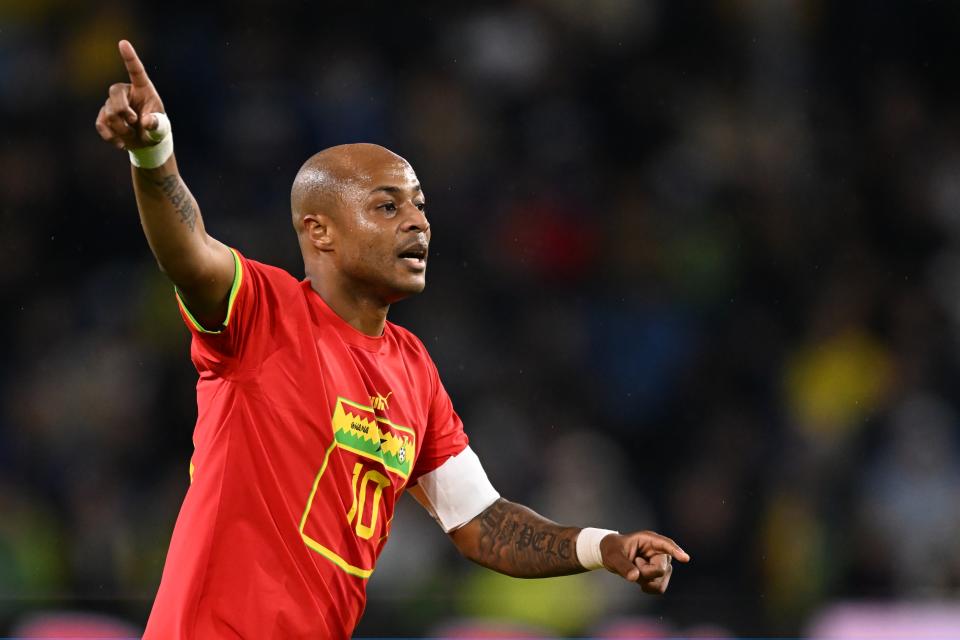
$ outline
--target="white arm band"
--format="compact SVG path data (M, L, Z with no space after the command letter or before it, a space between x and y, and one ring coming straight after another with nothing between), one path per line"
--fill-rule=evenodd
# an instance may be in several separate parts
M500 498L500 494L492 486L476 454L468 446L459 454L450 458L436 469L420 477L417 485L409 490L439 524L448 533L467 523Z
M600 546L601 540L609 534L618 533L617 531L589 527L581 530L576 541L576 549L577 557L582 566L589 570L604 568Z

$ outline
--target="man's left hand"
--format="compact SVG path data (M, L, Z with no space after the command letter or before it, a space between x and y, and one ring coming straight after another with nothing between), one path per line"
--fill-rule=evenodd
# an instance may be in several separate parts
M605 567L629 581L638 583L644 592L652 594L661 594L666 591L672 572L672 559L685 563L691 558L671 539L651 531L642 531L623 535L619 534L610 534L603 538L600 543L601 557Z

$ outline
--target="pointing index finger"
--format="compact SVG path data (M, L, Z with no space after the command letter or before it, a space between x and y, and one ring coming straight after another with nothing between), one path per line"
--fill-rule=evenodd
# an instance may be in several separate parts
M119 50L133 87L146 87L150 85L150 81L143 65L130 42L122 39L119 43Z
M651 546L656 550L668 555L681 562L688 562L690 559L689 555L678 546L674 541L667 537L657 535L652 541Z
M690 558L689 554L688 554L678 546L674 544L670 549L668 555L673 558L680 562L684 563L689 562Z

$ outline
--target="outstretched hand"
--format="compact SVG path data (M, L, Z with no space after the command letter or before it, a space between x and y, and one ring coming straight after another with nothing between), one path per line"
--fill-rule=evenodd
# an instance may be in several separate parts
M127 40L120 40L119 51L130 80L130 83L117 83L110 86L107 100L98 115L95 125L98 132L103 139L120 149L135 149L153 145L157 142L150 137L148 132L157 129L159 122L153 113L165 113L162 102L133 47Z
M672 572L672 559L685 563L691 558L671 539L651 531L641 531L627 534L611 534L604 537L600 544L601 555L604 566L610 571L619 575L628 581L638 583L644 592L652 594L661 594L666 591Z

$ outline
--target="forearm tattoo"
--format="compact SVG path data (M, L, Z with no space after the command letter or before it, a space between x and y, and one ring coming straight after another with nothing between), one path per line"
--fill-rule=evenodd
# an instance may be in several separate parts
M195 228L197 217L196 209L194 206L192 197L185 185L177 174L170 174L152 182L160 189L168 201L172 204L179 215L182 223L186 224L191 232Z
M478 543L478 557L473 559L480 564L509 575L528 578L567 575L584 571L576 557L575 541L580 529L572 527L563 527L540 516L526 507L500 499L484 511L479 517L480 535Z

